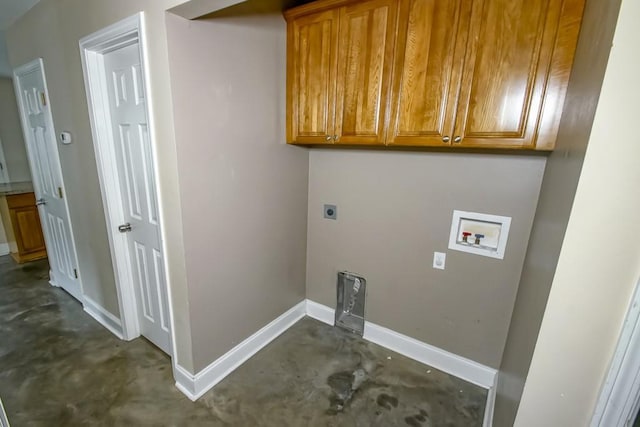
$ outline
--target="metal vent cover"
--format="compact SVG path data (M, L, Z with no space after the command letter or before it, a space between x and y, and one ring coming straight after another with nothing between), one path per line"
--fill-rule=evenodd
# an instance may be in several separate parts
M366 293L366 279L360 275L346 271L338 272L337 283L337 302L335 316L335 326L345 329L351 332L362 336L364 331L364 316Z

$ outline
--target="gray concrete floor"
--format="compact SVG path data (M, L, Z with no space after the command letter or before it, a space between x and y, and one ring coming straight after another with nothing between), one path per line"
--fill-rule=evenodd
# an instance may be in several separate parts
M13 427L30 426L387 426L433 427L446 426L481 426L486 398L485 390L365 341L358 337L308 318L303 319L244 364L195 403L188 400L174 386L169 358L144 339L123 343L83 312L80 304L62 290L50 287L47 282L47 263L42 261L18 266L8 257L0 257L0 394Z

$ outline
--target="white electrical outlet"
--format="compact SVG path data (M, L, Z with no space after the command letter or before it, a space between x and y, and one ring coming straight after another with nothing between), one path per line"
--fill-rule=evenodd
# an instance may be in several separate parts
M439 269L443 270L445 269L446 255L445 253L439 252L434 252L433 264L433 268L435 269Z

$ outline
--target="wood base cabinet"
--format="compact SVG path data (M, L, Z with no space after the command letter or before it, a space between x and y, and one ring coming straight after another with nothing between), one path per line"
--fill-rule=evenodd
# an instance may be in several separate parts
M0 199L0 211L11 250L11 255L18 263L22 263L47 257L44 239L34 193L29 193L8 195Z
M288 24L287 113L288 143L300 144L386 145L400 147L425 147L553 150L577 41L585 0L420 0L378 1L320 0L285 12Z

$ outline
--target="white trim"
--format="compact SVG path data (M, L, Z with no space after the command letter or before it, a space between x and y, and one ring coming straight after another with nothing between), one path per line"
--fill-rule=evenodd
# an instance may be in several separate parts
M108 234L112 263L116 282L123 337L128 340L135 338L140 335L133 276L129 260L130 254L126 236L116 232L118 225L123 223L124 211L121 192L118 184L115 148L108 142L113 140L111 127L108 94L104 72L102 52L111 49L114 44L121 45L126 38L137 41L140 24L140 15L138 14L81 39L79 43L95 154Z
M0 139L0 184L9 182L9 173L5 157L2 141Z
M113 140L109 106L102 54L131 43L138 42L146 101L146 111L152 158L155 187L153 191L157 201L165 285L164 290L169 309L170 339L170 349L175 372L178 365L174 322L173 305L171 295L170 276L166 259L167 250L166 231L163 209L163 197L158 187L159 183L158 157L155 133L155 118L153 110L153 94L151 90L145 18L141 12L81 39L79 43L96 160L107 225L109 242L118 293L119 308L121 314L123 336L127 339L132 339L140 335L133 276L126 236L116 231L124 216L121 192L117 180L112 179L117 172L115 150L109 142Z
M306 302L306 314L310 317L332 326L334 325L335 319L335 310L330 308L326 306L307 299Z
M10 247L8 243L1 243L0 246L0 256L2 256L10 254Z
M45 119L51 128L51 136L55 150L53 161L60 181L59 183L64 195L63 201L69 229L70 247L73 253L73 267L78 271L78 289L79 295L71 295L83 304L84 291L81 273L79 266L74 230L68 203L67 191L64 179L56 135L55 123L52 114L52 105L45 72L43 58L38 58L13 69L13 76L14 89L16 96L24 141L34 189L34 193L38 198L42 192L38 175L38 169L35 165L33 150L33 139L28 131L29 126L25 112L27 111L22 94L22 86L21 77L33 71L38 70L42 79L44 92L49 105L45 113ZM53 253L51 231L42 217L41 222L45 244L48 253ZM37 209L40 216L42 209Z
M403 355L484 388L489 389L493 387L497 371L494 369L420 341L365 320L364 335L365 339ZM330 325L334 325L334 310L321 304L307 300L308 316Z
M177 388L191 400L195 401L231 373L239 366L306 315L329 325L334 325L334 310L326 306L307 299L298 304L245 340L195 375L178 365L174 364L174 376ZM479 386L488 390L483 426L491 427L492 423L497 376L497 370L398 333L370 322L365 322L364 339L370 341L422 363Z
M636 286L622 329L610 367L609 372L603 385L591 422L591 427L619 427L631 425L638 410L638 403L640 399L640 280Z
M83 307L85 312L87 313L103 326L120 339L124 339L122 331L122 325L119 319L95 301L86 295L85 294Z
M0 400L0 427L10 427L9 421L1 399Z
M498 376L496 371L493 385L488 390L487 398L486 402L484 415L483 420L483 427L493 427L493 419L495 406L497 386Z
M306 315L306 302L302 301L292 308L246 339L209 365L197 374L193 375L177 364L174 370L177 388L193 401L196 400L227 376L243 363L288 329Z

